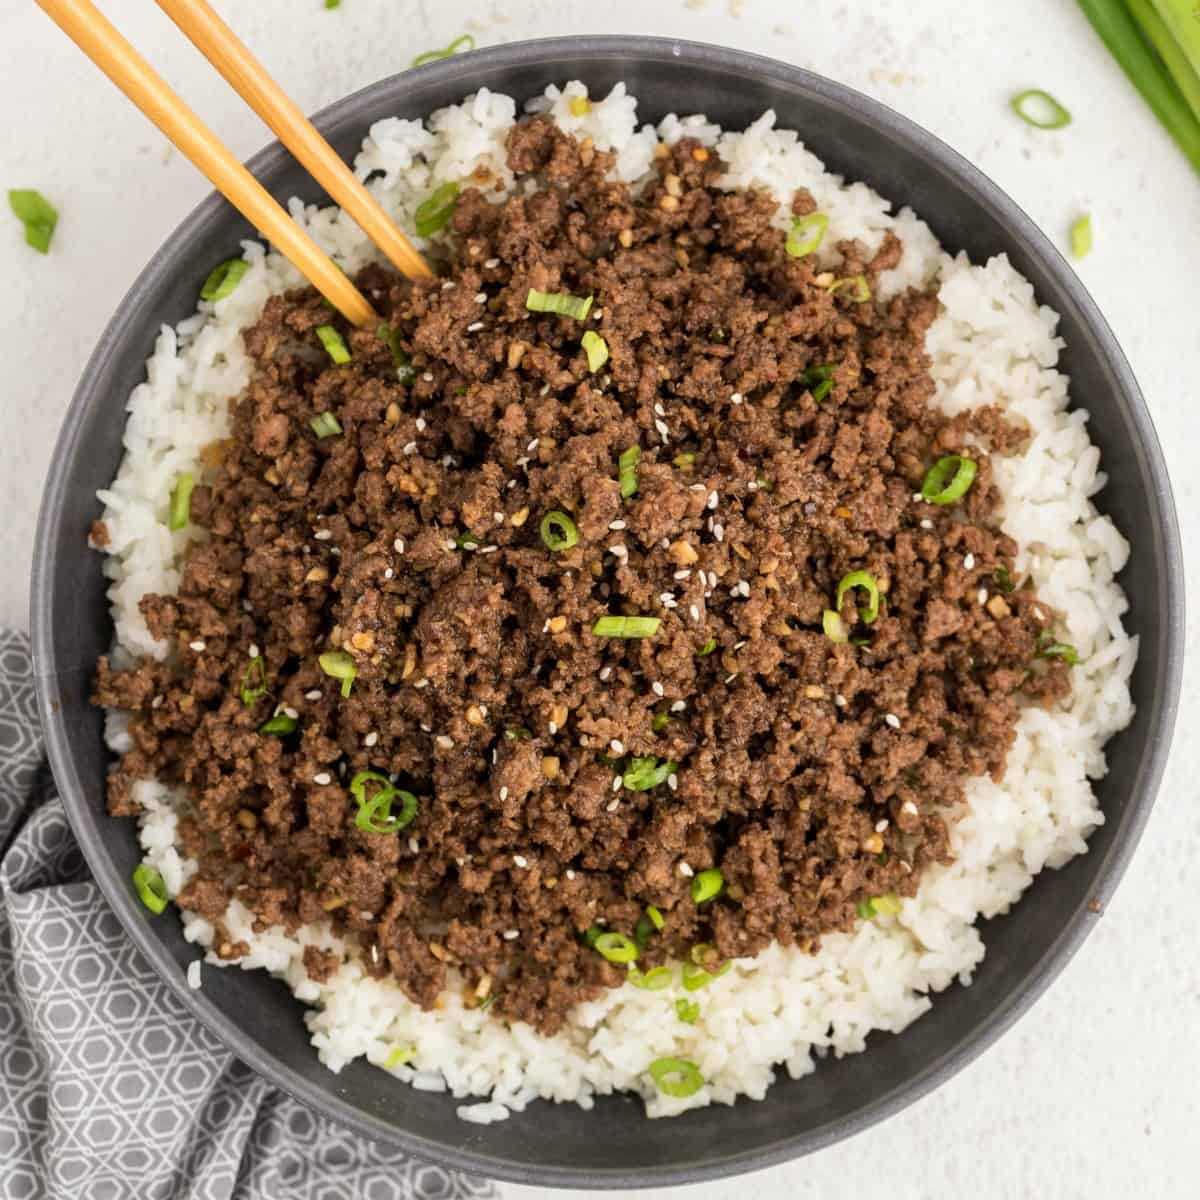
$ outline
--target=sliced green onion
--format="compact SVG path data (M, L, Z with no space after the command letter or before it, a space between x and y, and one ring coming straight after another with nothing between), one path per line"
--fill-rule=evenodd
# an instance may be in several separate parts
M627 935L617 932L605 932L598 935L592 944L592 948L602 955L607 961L615 963L629 963L635 961L638 956L638 948L635 942Z
M317 327L316 332L318 337L325 348L331 360L337 365L342 365L351 361L351 354L341 334L332 326L325 325Z
M26 243L44 255L48 252L58 220L57 210L37 190L15 189L8 192L9 204L14 214L23 224Z
M641 457L640 446L634 445L621 452L618 461L620 494L623 499L627 499L636 494L638 487L638 468Z
M672 975L670 968L663 966L656 967L644 974L635 967L630 965L627 977L628 982L639 988L652 991L661 990L671 985Z
M622 786L629 791L646 791L662 784L677 770L679 764L666 760L660 760L652 757L634 757L622 776Z
M640 951L646 948L654 931L653 927L648 918L643 913L638 919L635 925L633 938Z
M170 496L168 526L171 531L178 531L184 529L190 520L190 502L195 483L193 473L186 472L177 476Z
M167 889L161 873L155 868L145 863L141 863L134 870L132 879L139 897L146 908L156 915L161 914L165 909L169 900Z
M860 588L867 592L868 600L866 607L858 610L865 624L873 624L878 617L880 609L880 594L877 582L871 574L863 570L847 573L839 583L836 595L836 606L839 614L847 591Z
M801 257L809 255L819 248L825 235L830 219L825 213L816 212L807 215L794 217L785 245L786 253L792 257Z
M993 573L993 579L996 590L1005 594L1010 594L1016 589L1016 585L1012 578L1011 574L1005 565L1002 564L997 567Z
M715 637L710 637L696 654L696 657L705 657L711 654L717 647L717 641Z
M814 402L820 403L829 395L833 386L833 377L837 364L830 364L808 367L800 377L799 381L812 395Z
M439 232L446 227L453 215L456 207L460 186L457 181L449 181L436 188L416 209L414 213L415 229L419 237L426 238Z
M1070 243L1073 257L1078 260L1087 256L1091 251L1093 244L1093 234L1090 214L1085 214L1072 223L1070 230Z
M249 264L243 259L237 258L221 263L211 271L201 289L200 298L205 301L214 302L227 298L234 292L249 269Z
M342 427L334 415L328 412L324 412L309 420L310 425L318 439L322 439L338 435L343 432Z
M589 948L594 948L595 942L604 931L600 926L591 926L581 935L582 939Z
M386 343L390 351L393 361L397 368L397 377L400 382L407 385L415 375L415 370L411 364L411 360L400 345L400 332L383 322L377 329L377 336Z
M851 300L856 303L862 303L871 299L872 294L870 286L864 274L836 279L827 287L831 295L836 295L842 292L847 292Z
M678 468L682 470L690 469L694 465L696 458L696 454L692 452L684 452L675 456L672 463Z
M717 950L711 943L699 943L690 950L690 962L683 963L682 980L685 990L692 991L707 987L711 982L727 973L732 967L731 960L725 960L717 970L710 970L708 964L719 957Z
M402 1045L394 1046L384 1063L385 1068L391 1070L407 1063L416 1055L416 1047L412 1045Z
M823 631L829 640L837 644L846 643L849 639L847 630L839 612L828 609L824 611L822 621Z
M1014 96L1010 102L1013 110L1024 122L1038 129L1049 130L1062 128L1070 124L1072 119L1070 112L1054 97L1042 89L1028 89Z
M1200 7L1185 0L1126 0L1126 5L1148 39L1157 51L1171 77L1189 105L1193 114L1200 120Z
M977 474L977 464L972 460L960 455L950 455L939 458L927 473L920 489L922 498L929 503L940 505L949 505L961 499L971 487Z
M533 312L554 313L572 317L581 322L586 319L592 307L593 297L580 298L566 293L551 293L541 292L531 288L528 293L526 301L526 309Z
M340 7L341 0L325 0L325 8L328 10L334 10Z
M606 340L594 331L588 330L583 335L580 341L587 356L589 369L592 374L598 371L609 361L609 350Z
M592 633L597 636L629 639L651 637L657 632L661 623L661 618L642 616L606 616L597 619L592 628Z
M1056 658L1061 660L1070 666L1077 665L1080 661L1077 649L1071 645L1053 640L1052 635L1044 634L1040 640L1035 657L1046 659Z
M875 897L871 901L875 914L880 915L895 915L901 912L903 907L901 899L894 894L890 893Z
M692 900L698 905L703 904L717 897L724 888L724 880L723 873L717 868L703 870L692 877L690 888Z
M672 719L670 713L666 711L661 711L654 715L651 725L653 732L658 733L665 729Z
M590 100L584 96L575 96L570 98L568 105L571 115L578 117L584 116L591 112L592 106Z
M648 905L646 909L646 915L656 930L661 931L665 925L665 921L659 909L653 905Z
M512 727L505 730L504 736L506 740L513 741L528 739L532 737L532 733L527 727Z
M411 67L418 67L430 62L445 59L465 50L469 51L475 48L475 40L472 34L468 33L460 36L443 49L428 51L412 59Z
M353 682L357 675L357 667L353 659L348 653L340 651L331 651L320 654L318 661L323 672L330 677L341 680L341 693L343 698L348 698L351 693Z
M579 530L569 515L558 510L551 510L543 516L539 529L542 541L550 551L556 553L572 548L579 542Z
M244 707L252 707L268 690L266 680L266 669L265 662L260 654L251 659L243 675L240 687L240 696Z
M685 1060L671 1057L662 1057L649 1064L648 1070L660 1092L674 1098L686 1098L692 1096L704 1086L705 1080L695 1064Z
M1179 87L1147 42L1124 4L1110 0L1079 0L1080 6L1111 54L1197 171L1200 172L1200 111L1190 107ZM1186 21L1189 10L1184 0L1183 17ZM1193 63L1200 61L1199 53L1192 56Z
M870 899L864 899L856 903L856 911L859 918L865 920L869 920L873 919L875 912L873 901Z
M376 834L390 834L398 832L408 826L417 814L419 802L412 793L395 787L386 776L372 771L361 771L353 777L350 784L350 792L360 807L355 820L356 826L365 832ZM394 817L391 812L392 802L398 796L402 805L401 812ZM368 783L377 783L382 786L369 798L366 792Z
M685 998L678 998L675 1002L675 1011L678 1019L682 1022L688 1024L694 1024L700 1015L700 1004L695 1001L690 1001Z
M456 548L464 550L475 550L481 543L480 539L473 533L469 532L456 536L455 543Z
M278 713L259 726L259 732L267 735L284 737L291 734L298 726L298 719L290 716L285 713Z

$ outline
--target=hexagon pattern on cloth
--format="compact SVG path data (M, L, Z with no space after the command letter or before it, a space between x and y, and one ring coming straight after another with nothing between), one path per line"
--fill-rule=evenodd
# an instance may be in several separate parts
M192 1019L133 947L88 874L44 764L27 641L23 633L0 631L0 1200L86 1197L90 1200L264 1200L268 1198L446 1200L494 1196L494 1185L377 1147L327 1121L270 1086L230 1055L208 1031Z

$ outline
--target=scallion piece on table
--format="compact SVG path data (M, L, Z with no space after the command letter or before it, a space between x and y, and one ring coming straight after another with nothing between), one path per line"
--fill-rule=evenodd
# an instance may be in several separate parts
M348 698L351 693L352 686L357 674L357 668L353 658L348 653L341 651L330 651L320 654L318 661L320 666L325 675L341 680L341 693L343 698Z
M574 547L579 542L579 531L572 519L560 510L551 510L543 516L539 528L541 538L546 547L554 554Z
M244 259L231 259L220 264L211 271L201 289L200 298L208 302L215 302L226 298L234 292L249 269L249 265Z
M341 434L343 431L342 427L335 417L330 412L324 412L309 420L309 424L318 439L323 439Z
M472 34L468 33L457 38L443 49L429 51L415 57L412 61L411 66L418 67L430 62L436 61L450 57L457 53L474 49L476 43Z
M1090 214L1085 214L1074 221L1070 228L1070 242L1072 255L1077 260L1084 259L1090 252L1093 245L1093 235L1091 218Z
M319 339L326 350L331 360L337 365L343 365L351 361L351 354L341 334L332 326L325 325L317 327L316 332Z
M870 300L872 295L871 289L865 275L861 274L847 277L834 279L827 287L832 296L845 292L854 303L862 303Z
M161 914L166 908L169 898L165 883L160 871L142 862L134 870L132 880L139 897L146 908L156 915Z
M867 605L859 610L864 623L871 624L878 618L880 607L880 593L877 582L871 574L863 570L858 570L845 575L839 583L836 595L836 610L840 614L844 598L847 592L853 589L863 589L867 594Z
M674 1098L686 1098L692 1096L705 1085L704 1077L694 1063L678 1058L664 1057L655 1060L649 1064L648 1070L660 1092Z
M621 498L627 499L635 495L638 489L638 468L641 457L641 451L639 445L630 446L620 454L618 461L618 474Z
M592 374L598 371L609 361L609 349L606 340L594 331L588 330L582 336L581 343L587 357L589 370Z
M818 211L807 215L794 217L785 245L786 253L792 257L804 257L816 251L821 245L829 223L829 216Z
M635 986L644 990L656 991L669 987L672 981L672 973L669 967L663 966L653 968L648 972L644 973L631 965L628 971L627 981Z
M717 867L699 872L692 878L690 890L693 902L698 905L703 904L717 897L724 888L724 879L723 874Z
M586 319L592 307L593 297L589 295L586 299L565 293L546 293L531 288L527 294L526 305L527 310L532 312L553 313L564 315L582 321Z
M48 253L58 219L57 211L40 192L30 189L15 189L8 192L9 204L14 214L23 224L26 244L43 254Z
M259 727L259 732L266 735L283 737L289 735L295 731L298 726L298 719L281 712L274 715Z
M257 700L267 693L266 672L265 662L261 655L253 656L243 675L240 687L240 697L244 707L252 707Z
M677 770L678 764L667 760L661 760L652 757L634 757L622 776L622 785L626 790L635 792L649 790L662 784Z
M1013 110L1023 121L1037 129L1050 130L1062 128L1070 124L1072 119L1070 112L1054 97L1042 89L1027 89L1014 96L1010 102Z
M650 637L657 633L661 623L661 618L644 616L606 616L597 619L592 628L592 633L597 636L629 639Z
M591 943L592 947L608 961L615 963L632 963L638 958L638 948L635 942L627 935L617 932L602 932Z
M1144 38L1132 14L1143 6L1126 5L1119 0L1078 0L1079 5L1114 58L1196 170L1200 173L1200 108L1192 106L1168 66L1148 42L1149 32ZM1200 73L1200 22L1196 22L1193 0L1154 0L1153 7L1161 12L1169 10L1174 21L1186 36L1174 35L1176 44L1195 72Z
M826 609L823 614L822 623L823 631L829 640L837 644L843 644L849 640L848 633L839 612Z
M171 492L169 504L168 526L171 531L180 531L186 527L190 518L190 503L195 481L192 473L186 472L177 476Z
M445 228L454 214L459 193L459 183L450 180L436 188L414 211L414 223L417 234L424 238L430 237Z
M973 484L977 471L977 464L972 460L960 455L950 455L939 458L927 473L920 489L921 495L926 502L939 505L949 505L961 499Z
M682 1022L688 1024L694 1024L700 1015L700 1006L698 1002L688 1000L684 998L678 998L675 1002L675 1011L678 1019Z

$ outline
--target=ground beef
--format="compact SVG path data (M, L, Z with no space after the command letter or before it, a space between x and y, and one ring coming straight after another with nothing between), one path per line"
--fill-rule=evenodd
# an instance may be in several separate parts
M611 157L533 117L510 134L510 167L538 183L500 204L473 187L459 196L443 279L412 286L375 267L357 279L386 323L379 329L351 330L310 290L273 298L245 338L254 378L234 409L232 439L209 449L190 515L208 534L190 550L177 597L146 596L141 605L151 632L172 642L170 661L99 671L97 703L132 710L132 748L110 778L111 811L132 813L130 780L148 774L188 786L194 805L180 830L200 869L180 899L214 920L235 895L265 927L326 919L361 947L365 966L428 1006L457 977L469 1003L553 1033L573 1004L621 983L627 971L588 945L602 931L637 941L641 969L676 958L712 968L776 942L808 948L870 914L872 897L913 894L927 865L948 860L947 822L969 776L1002 777L1021 702L1053 703L1068 689L1067 660L1048 647L1054 614L1018 580L987 453L1017 449L1025 434L990 408L948 419L936 411L923 337L937 309L933 295L910 290L883 304L860 294L901 258L893 237L874 255L845 242L837 280L808 257L789 257L768 195L717 190L722 163L694 140L660 148L657 176L639 196L606 178ZM970 455L978 474L961 504L934 506L918 495L932 462L951 452ZM369 770L415 796L416 816L399 832L369 832L355 818L381 785ZM882 593L878 618L868 623L860 590L842 600L843 641L823 631L841 578L865 570ZM595 297L587 320L528 311L529 290ZM652 637L598 637L592 626L605 614L657 618ZM553 510L574 522L577 544L553 552L539 530ZM353 359L333 366L315 331L340 330ZM714 867L723 875L721 895L697 905L692 881ZM609 359L593 372L580 340L585 328L603 335ZM618 457L639 446L635 492L623 495ZM337 651L357 672L345 688L318 660ZM322 979L336 963L315 950L304 961ZM327 412L341 432L318 438L311 420ZM798 192L790 210L812 212L812 197ZM244 952L219 929L224 957Z

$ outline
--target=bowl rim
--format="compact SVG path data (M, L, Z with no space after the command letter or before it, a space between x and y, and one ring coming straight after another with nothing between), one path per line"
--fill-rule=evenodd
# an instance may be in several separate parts
M103 331L70 402L54 449L37 524L30 604L35 687L50 762L72 828L101 891L131 939L179 1001L237 1057L291 1097L361 1136L450 1167L516 1183L600 1189L682 1185L774 1166L859 1133L915 1102L977 1058L1035 1003L1077 951L1093 925L1082 908L1070 916L1020 985L979 1023L906 1080L852 1114L751 1149L733 1150L699 1167L665 1165L630 1176L619 1167L584 1173L567 1167L545 1167L445 1143L400 1128L359 1109L330 1092L316 1092L302 1075L268 1053L187 982L165 947L151 935L133 895L107 855L96 853L97 817L79 799L83 790L69 748L69 736L52 694L54 650L51 627L53 540L68 484L66 468L80 449L80 414L89 403L89 384L126 340L137 298L156 288L169 270L176 250L228 215L227 201L214 192L190 211L138 276ZM873 97L805 69L760 54L682 39L614 34L533 39L481 49L382 78L323 108L312 120L322 132L353 116L364 98L405 79L461 84L466 95L479 68L597 59L690 62L753 75L803 89L911 149L934 170L950 178L999 218L1057 280L1076 306L1097 354L1128 401L1127 417L1137 436L1135 447L1153 484L1162 521L1152 529L1173 581L1165 599L1165 660L1155 682L1154 708L1140 770L1141 789L1130 793L1124 837L1110 848L1091 888L1095 904L1106 905L1133 855L1153 807L1169 751L1181 687L1184 607L1181 537L1165 460L1144 397L1109 325L1074 270L1024 210L976 166L942 140ZM276 140L247 160L250 172L258 177L289 155Z

